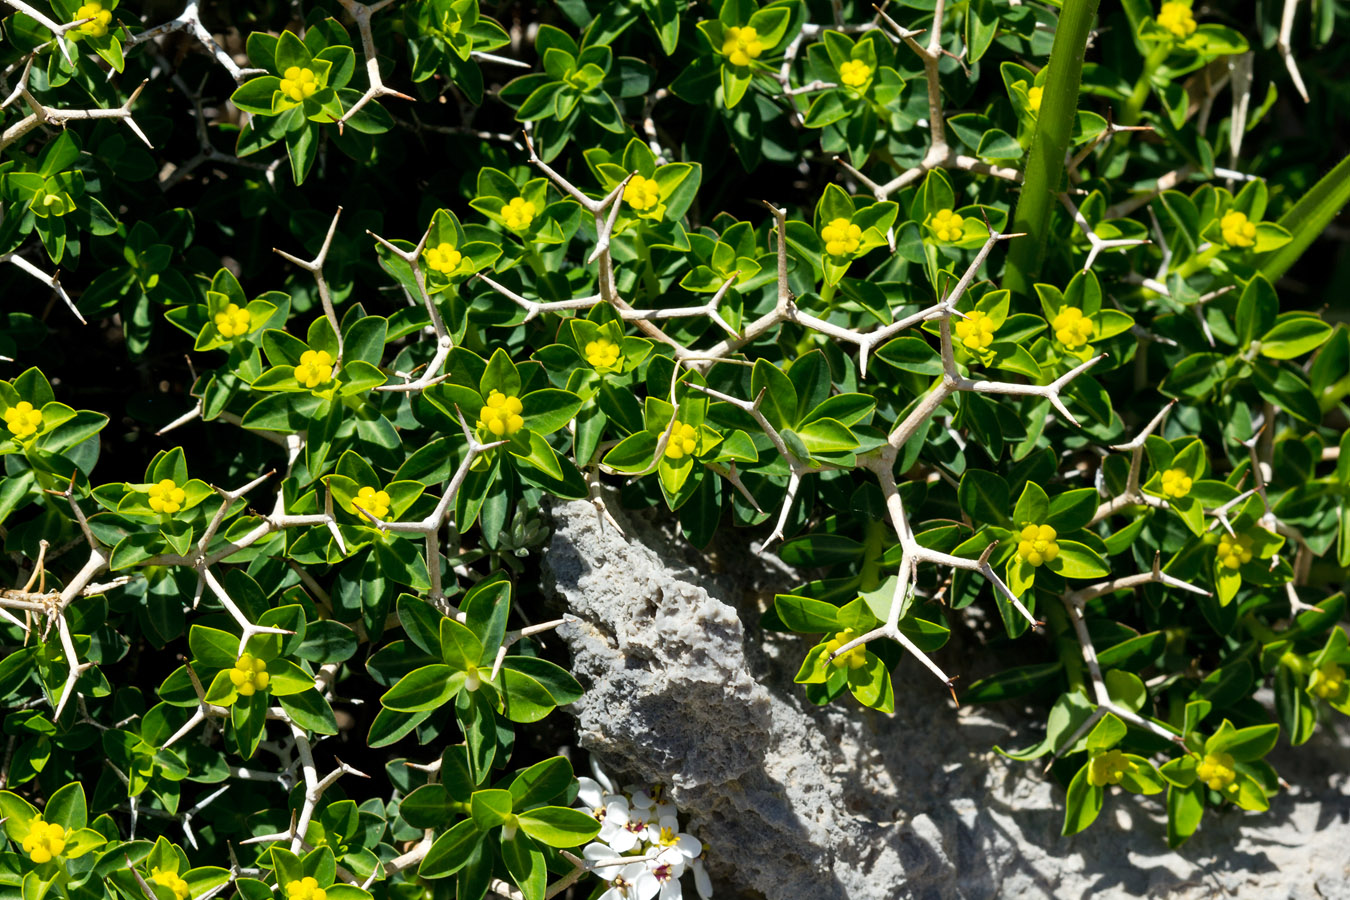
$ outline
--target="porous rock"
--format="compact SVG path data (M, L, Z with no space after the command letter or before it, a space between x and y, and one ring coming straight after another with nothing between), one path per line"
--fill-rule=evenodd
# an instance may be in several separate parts
M992 746L1026 746L1038 740L1042 722L1005 719L987 708L954 709L944 686L908 659L896 670L897 712L887 717L842 700L821 709L809 703L792 678L809 644L795 637L757 632L758 608L773 587L774 568L742 551L711 560L691 551L682 540L610 502L624 534L602 521L594 506L580 501L553 507L554 532L545 559L545 579L566 605L568 622L559 631L573 653L573 669L588 691L570 710L577 720L580 743L611 770L670 786L672 798L708 849L709 866L721 897L799 900L891 900L895 898L1234 897L1350 899L1350 780L1345 726L1293 751L1277 750L1270 760L1294 788L1276 798L1268 814L1209 811L1199 833L1179 851L1167 851L1161 802L1113 791L1099 822L1078 837L1062 838L1063 792L1034 764L1013 763L992 752Z

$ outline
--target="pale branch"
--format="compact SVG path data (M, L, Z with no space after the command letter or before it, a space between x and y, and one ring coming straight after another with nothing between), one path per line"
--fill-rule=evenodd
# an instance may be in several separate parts
M323 270L342 210L342 206L338 206L318 254L311 260L303 260L287 252L274 247L273 251L288 261L311 273L315 280L324 312L335 334L338 352L335 366L340 366L343 360L343 337L339 320L337 316L326 280L323 275Z

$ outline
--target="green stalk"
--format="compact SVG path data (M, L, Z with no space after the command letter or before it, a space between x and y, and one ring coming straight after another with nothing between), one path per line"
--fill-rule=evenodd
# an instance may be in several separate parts
M883 519L869 520L864 529L863 558L860 574L860 590L865 593L874 590L881 584L880 566L884 553L884 539L887 532L887 526Z
M1285 274L1350 200L1350 156L1348 156L1314 186L1278 220L1278 224L1287 229L1294 238L1291 242L1265 256L1260 265L1261 272L1273 281Z
M660 282L653 265L650 251L643 237L642 228L637 228L633 232L635 250L641 265L641 272L644 288L650 300L654 305L661 295Z
M1159 45L1145 58L1142 71L1121 113L1120 124L1128 126L1137 124L1144 106L1151 92L1153 73L1167 58L1171 50L1171 44L1164 43Z
M1024 174L1023 187L1013 220L1012 232L1025 232L1027 237L1014 240L1006 266L1003 286L1016 293L1029 294L1034 279L1039 273L1049 236L1051 215L1064 175L1065 158L1076 119L1078 94L1086 45L1099 0L1065 0L1053 43L1048 76L1045 86L1030 155Z

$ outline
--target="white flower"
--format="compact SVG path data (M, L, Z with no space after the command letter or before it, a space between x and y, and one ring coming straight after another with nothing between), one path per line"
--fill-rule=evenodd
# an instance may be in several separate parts
M609 845L616 854L624 854L634 849L647 834L650 820L644 811L631 809L626 799L622 797L614 797L605 807L601 830L598 835L599 840Z
M593 755L590 759L590 766L594 779L607 794L617 794L616 789L612 781L609 777L600 767L595 757Z
M647 839L654 847L662 848L664 857L669 852L677 853L683 860L691 860L699 856L703 849L701 842L691 834L680 832L678 820L675 816L662 816L658 824L648 825Z
M635 785L626 786L625 790L630 795L632 807L650 811L649 818L654 819L677 816L678 811L675 805L669 801L669 792L665 785L659 784L654 784L647 788Z
M643 862L636 862L622 867L614 866L599 869L595 872L611 884L609 888L597 900L652 900L661 890L661 885Z
M699 895L704 900L711 900L713 893L712 885L710 879L703 866L701 858L697 858L692 861L691 865L694 875L696 888Z

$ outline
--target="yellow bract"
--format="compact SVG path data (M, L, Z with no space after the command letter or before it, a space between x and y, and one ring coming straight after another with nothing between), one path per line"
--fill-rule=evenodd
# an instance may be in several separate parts
M245 697L251 696L255 693L266 689L270 680L265 661L255 657L249 653L243 653L229 672L229 677L238 694Z
M1019 557L1032 566L1038 567L1056 558L1060 551L1056 540L1057 534L1054 528L1048 525L1027 524L1020 532L1017 553Z
M7 428L15 437L21 439L29 437L36 433L41 427L43 419L41 411L37 409L28 401L21 401L5 411L3 416Z
M514 396L508 396L497 390L492 390L485 405L480 408L479 417L479 427L498 437L509 437L520 431L524 424L522 413L524 408L521 400Z
M1222 534L1216 553L1219 564L1230 569L1236 570L1243 564L1251 561L1253 557L1253 540L1249 535L1243 534L1234 537L1227 534Z
M1038 112L1041 106L1043 95L1043 88L1039 86L1033 86L1028 91L1028 103L1029 109L1033 112Z
M640 175L634 175L629 181L623 192L623 199L636 210L645 211L656 207L660 202L658 185L656 181Z
M1186 496L1192 488L1193 480L1185 471L1179 468L1172 468L1162 473L1161 484L1163 493L1170 497L1179 498Z
M982 350L988 348L993 340L993 336L996 330L992 319L984 312L976 310L967 314L967 318L957 320L954 325L954 330L957 338L968 350Z
M840 668L858 669L864 667L867 663L865 645L860 644L831 660L831 665ZM853 640L859 635L852 629L845 629L825 644L825 653L827 657L835 652L841 647Z
M30 832L22 841L23 852L28 853L32 862L40 864L48 862L63 852L67 842L67 832L61 825L42 821L40 816L32 822Z
M1134 769L1134 764L1128 760L1120 750L1111 750L1093 758L1089 763L1088 778L1090 784L1100 787L1110 784L1120 784L1124 775Z
M536 206L531 202L521 197L516 197L503 207L501 214L504 224L512 230L522 230L528 227L536 215Z
M429 247L424 250L423 257L430 268L445 275L449 275L459 268L463 258L461 253L448 243L443 242L435 247Z
M333 371L334 358L325 350L308 350L302 353L299 364L295 368L295 378L300 384L312 389L331 380Z
M665 451L665 456L672 459L680 459L688 455L692 455L697 451L698 437L697 429L693 426L682 422L677 419L673 422L670 436Z
M1207 753L1197 768L1197 777L1213 790L1223 790L1233 784L1236 779L1235 762L1232 755L1224 752Z
M755 28L750 26L738 27L733 26L726 29L721 52L728 58L732 65L740 67L748 66L751 60L756 59L762 54L764 47Z
M955 242L960 240L963 235L964 218L949 209L942 209L932 217L930 224L931 228L938 239L947 242Z
M326 892L318 886L317 879L307 876L299 880L290 882L287 886L287 892L288 900L326 900Z
M174 480L166 478L148 488L149 502L150 507L156 512L164 514L173 514L180 510L186 498L185 490L177 485Z
M286 69L280 84L280 91L293 101L300 102L314 94L319 88L314 70L292 66Z
M1309 689L1317 696L1323 699L1331 698L1340 694L1345 684L1346 673L1340 665L1332 662L1325 662L1312 673L1309 684Z
M1157 17L1158 24L1169 31L1178 38L1187 38L1196 31L1197 27L1190 5L1179 2L1164 2Z
M840 79L844 85L856 88L861 88L867 84L872 74L872 68L864 62L857 60L848 60L839 66Z
M385 491L368 486L359 489L357 496L353 501L354 506L364 510L376 518L383 520L389 512L391 500L390 495Z
M187 882L175 872L167 872L155 867L151 874L151 880L157 884L166 888L174 894L177 900L188 900L191 892Z
M1056 338L1068 349L1073 350L1086 345L1092 336L1093 328L1091 317L1085 316L1081 310L1075 307L1068 307L1057 314L1051 323L1051 326Z
M1250 247L1254 245L1257 231L1255 223L1251 222L1243 212L1231 211L1222 217L1220 224L1222 236L1225 243L1232 247Z
M104 9L102 3L91 0L78 8L72 21L79 21L85 19L92 19L71 32L76 36L83 37L102 37L108 32L112 16L111 11Z
M231 338L247 334L251 327L251 314L245 309L240 308L237 304L231 303L224 310L214 316L214 323L220 335L225 338Z
M605 338L600 338L587 343L584 348L587 361L592 366L598 368L614 366L620 357L620 350L617 344Z
M821 236L824 241L827 254L838 257L847 256L857 251L861 243L862 231L860 227L841 217L832 220L821 229Z

